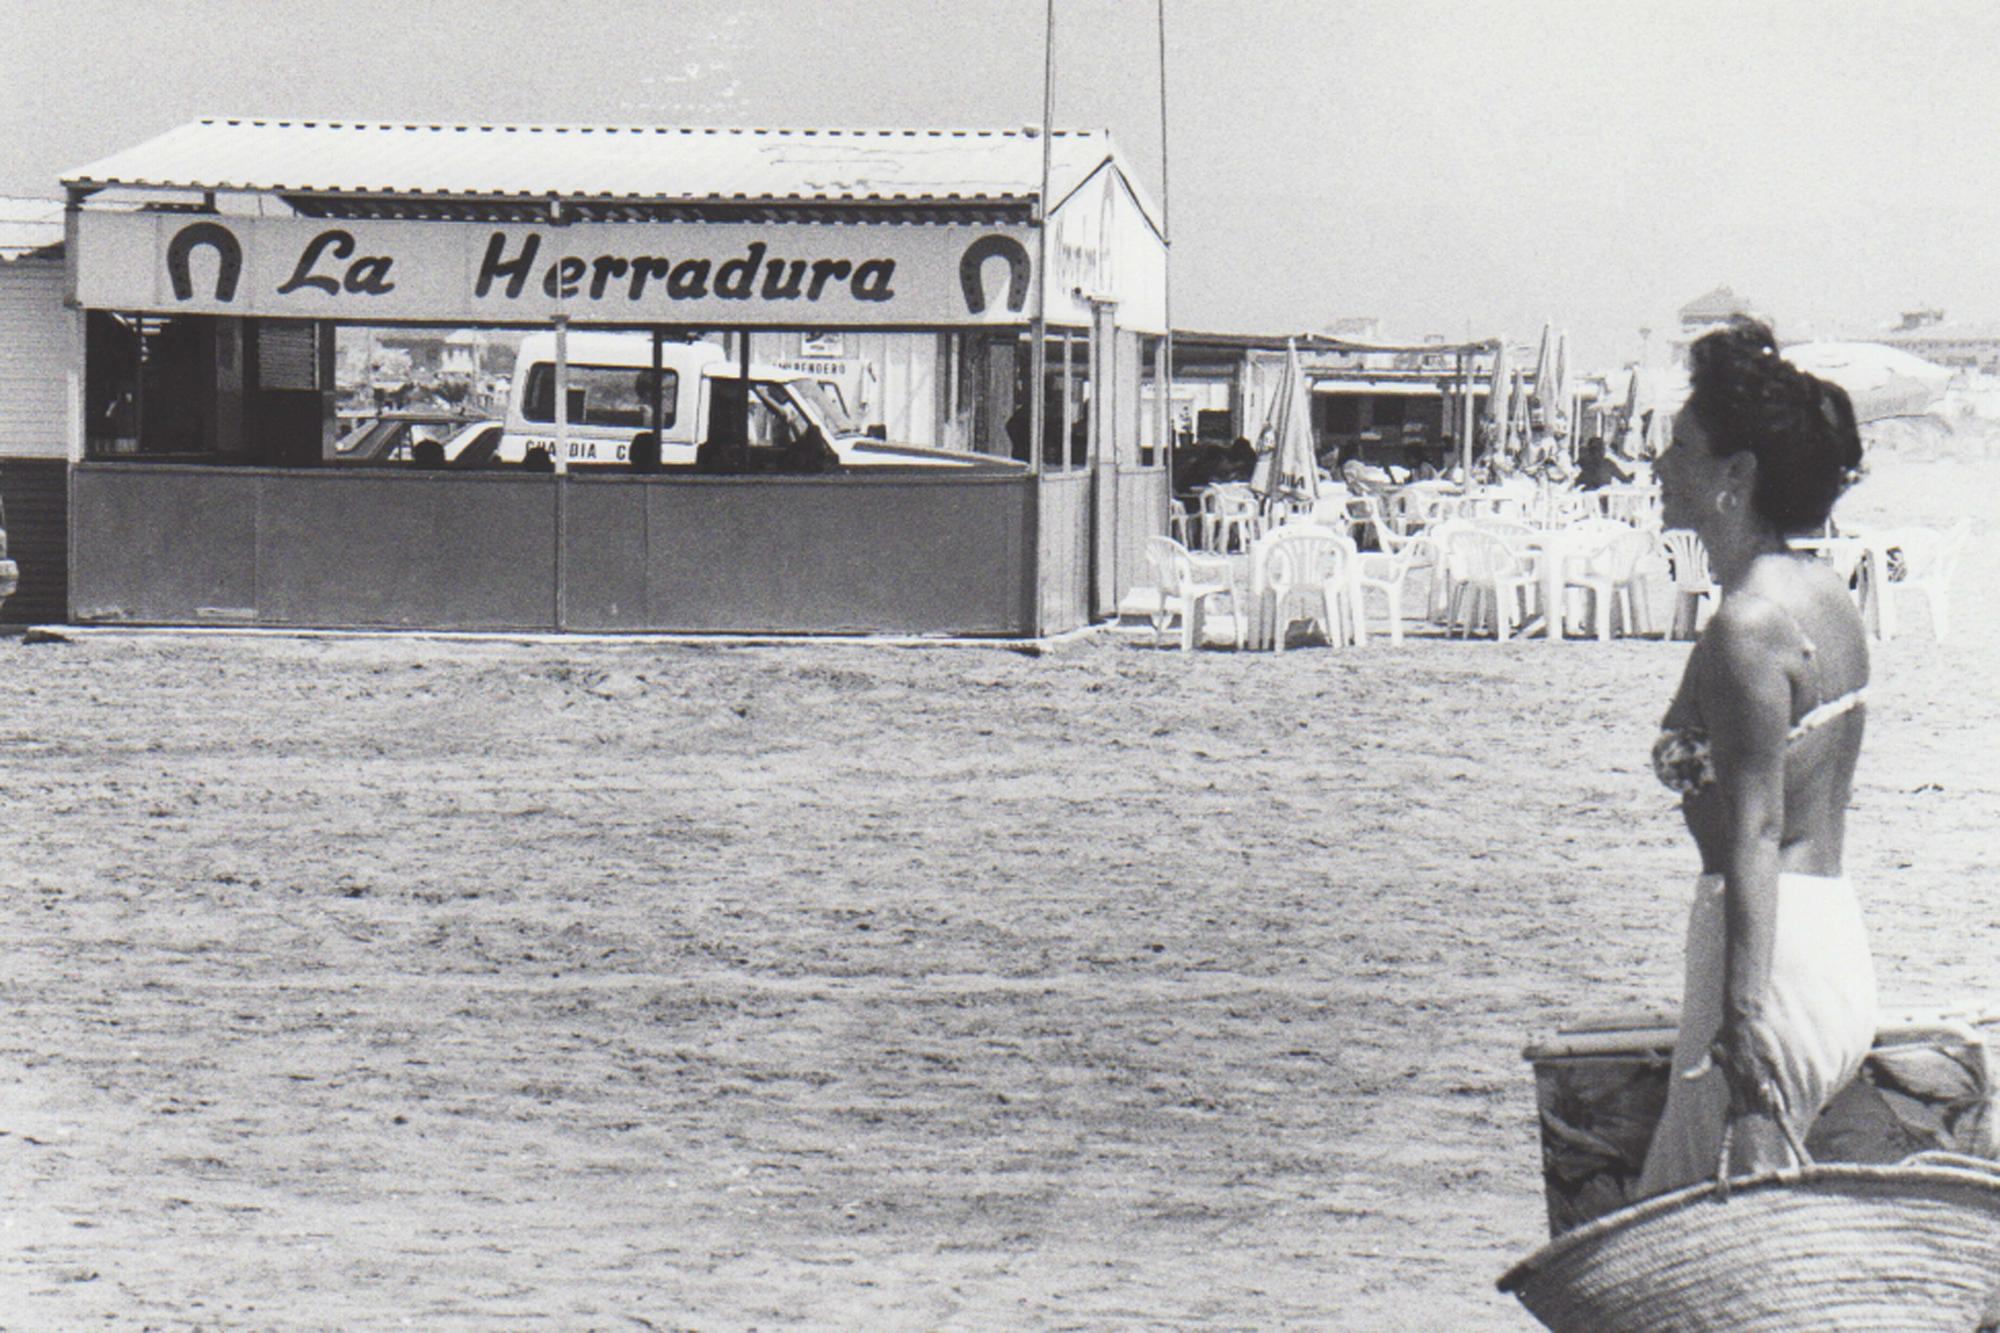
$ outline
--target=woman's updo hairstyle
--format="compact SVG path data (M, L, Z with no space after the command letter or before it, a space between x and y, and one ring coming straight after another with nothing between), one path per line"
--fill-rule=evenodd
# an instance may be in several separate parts
M1700 337L1690 349L1691 391L1686 406L1711 442L1713 454L1725 458L1748 450L1759 464L1750 501L1752 509L1784 535L1815 530L1824 525L1838 496L1859 476L1862 448L1850 399L1844 388L1797 369L1779 355L1772 330L1764 323L1738 315L1727 326Z

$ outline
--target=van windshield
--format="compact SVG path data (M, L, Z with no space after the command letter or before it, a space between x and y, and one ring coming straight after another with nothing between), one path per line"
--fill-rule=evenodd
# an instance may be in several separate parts
M829 437L860 433L860 428L849 416L835 391L817 381L807 378L787 380L784 385L793 399L801 403Z
M655 374L652 369L572 363L568 368L569 387L567 420L573 425L643 429L652 426ZM530 366L522 404L523 418L533 423L553 423L555 366L544 362ZM660 370L658 395L662 412L661 428L669 428L675 423L679 375L672 369Z

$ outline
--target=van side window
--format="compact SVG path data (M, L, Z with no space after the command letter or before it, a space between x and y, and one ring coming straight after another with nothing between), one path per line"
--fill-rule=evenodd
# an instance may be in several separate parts
M569 370L568 421L574 425L651 429L654 373L650 368L640 368L571 364ZM553 423L555 365L539 362L529 368L522 409L525 420L535 423ZM670 368L660 370L661 429L673 427L677 416L678 373Z

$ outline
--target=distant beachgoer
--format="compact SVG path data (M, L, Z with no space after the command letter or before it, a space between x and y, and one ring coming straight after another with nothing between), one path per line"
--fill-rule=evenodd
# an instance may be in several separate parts
M1221 481L1242 482L1252 480L1257 460L1257 451L1248 438L1238 435L1226 451L1223 468L1216 479Z
M1009 442L1011 457L1018 461L1029 462L1031 455L1031 424L1029 407L1024 402L1015 407L1004 423L1004 430Z
M1393 484L1391 474L1384 468L1366 463L1358 458L1349 458L1341 467L1342 481L1351 493L1358 495L1370 492L1383 492Z
M1691 395L1674 423L1672 443L1656 463L1666 526L1697 531L1706 547L1722 601L1692 652L1652 755L1657 777L1683 797L1683 816L1702 858L1687 933L1686 982L1668 1096L1638 1188L1649 1196L1714 1176L1728 1135L1731 1175L1781 1166L1791 1161L1785 1128L1800 1140L1828 1100L1856 1074L1876 1035L1876 1002L1872 963L1858 904L1843 868L1844 821L1861 744L1869 665L1863 625L1846 588L1828 564L1789 549L1787 537L1820 529L1861 462L1861 446L1850 401L1843 389L1798 370L1779 356L1769 327L1740 317L1691 348Z
M1635 470L1612 453L1601 437L1591 436L1580 449L1575 481L1579 490L1597 490L1613 484L1631 481Z

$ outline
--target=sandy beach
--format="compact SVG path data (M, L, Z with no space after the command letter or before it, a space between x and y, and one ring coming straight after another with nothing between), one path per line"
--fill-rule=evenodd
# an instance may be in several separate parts
M1527 1038L1577 1016L1672 999L1695 860L1646 753L1687 646L1653 641L1479 644L1418 637L1401 649L1186 654L1104 632L1037 656L997 649L605 645L128 633L0 643L0 938L0 1183L0 1325L3 1329L1533 1328L1493 1279L1546 1236ZM1851 525L1974 520L1949 641L1933 643L1920 604L1876 654L1869 732L1850 823L1848 868L1863 896L1886 1007L1930 1010L2000 996L1991 825L2000 788L2000 626L1991 610L2000 461L1975 455L1881 460L1840 512Z

